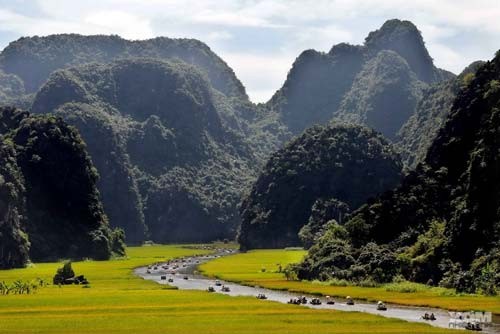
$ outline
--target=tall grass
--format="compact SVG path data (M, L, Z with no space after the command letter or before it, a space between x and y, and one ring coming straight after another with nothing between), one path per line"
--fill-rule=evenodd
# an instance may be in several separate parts
M127 258L98 262L94 261L74 262L73 267L76 272L83 274L92 282L92 289L74 285L58 287L53 285L40 290L37 294L0 296L0 334L34 333L47 334L69 333L76 334L82 333L105 334L111 333L158 334L162 333L177 334L193 333L218 334L288 333L292 334L323 333L365 333L368 327L372 333L444 333L448 331L421 324L414 324L367 314L316 310L271 302L265 302L249 297L234 297L197 291L181 291L133 276L133 268L177 257L209 252L209 250L172 246L129 247ZM0 271L0 281L13 282L19 279L28 280L38 277L50 280L61 263L38 263L28 268ZM300 260L300 253L286 252L290 257L279 255L264 263L256 259L251 275L279 278L276 263ZM267 270L263 273L259 270L263 265Z

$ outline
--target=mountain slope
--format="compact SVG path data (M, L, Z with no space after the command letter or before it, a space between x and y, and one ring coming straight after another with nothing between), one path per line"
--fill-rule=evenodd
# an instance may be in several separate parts
M401 186L368 203L352 214L345 224L346 238L325 234L311 249L310 255L298 268L301 277L318 277L329 278L332 271L343 270L344 279L362 280L370 277L379 281L387 281L399 274L410 280L456 288L461 291L494 294L500 285L497 274L500 269L499 247L500 233L500 218L498 208L500 204L500 163L499 158L500 140L500 52L496 57L479 68L459 93L444 124L429 149L424 162L405 178ZM369 265L361 255L364 248L375 254L382 252L392 269L380 277L380 265ZM331 249L332 244L345 244L344 250L354 258L350 263L334 263L324 260L337 257Z
M452 106L453 102L460 90L472 80L476 71L484 62L478 61L471 64L459 75L455 78L442 82L434 84L424 89L422 93L422 97L419 101L412 116L408 120L401 129L397 136L396 141L401 151L403 159L410 168L414 168L419 163L423 161L426 153L436 136L439 130L444 124Z
M362 69L356 77L349 91L344 97L334 118L346 122L352 122L356 124L364 124L379 131L387 138L393 140L397 132L413 113L418 100L420 99L421 91L424 85L420 82L405 60L395 52L382 50L376 56L365 63Z
M366 128L349 125L322 127L312 127L271 156L264 169L253 186L251 192L244 200L241 207L242 223L238 241L243 249L256 248L280 248L299 244L298 232L308 221L313 206L318 199L336 199L345 203L352 208L356 208L369 198L398 184L401 174L401 165L391 146L378 134Z
M65 258L81 258L109 259L113 250L113 244L121 233L109 230L107 219L103 211L96 185L98 176L85 149L85 145L76 131L61 120L52 117L32 116L12 108L2 108L0 116L1 132L1 158L4 163L1 168L0 183L1 194L0 205L1 214L0 228L8 233L0 235L2 248L0 260L2 267L18 267L24 265L29 258L38 261L44 261Z
M24 37L9 44L0 55L0 67L5 73L16 75L24 84L27 93L35 93L55 70L94 62L105 63L119 59L139 57L146 57L158 59L172 59L176 58L197 66L205 72L214 88L231 97L247 98L244 87L227 64L214 53L210 49L205 43L192 39L173 39L162 37L140 41L129 41L117 36L106 36L102 35L86 36L75 34L62 34L43 37Z
M128 241L137 242L144 240L144 223L149 229L150 237L157 242L204 241L234 236L239 220L237 209L241 193L255 175L255 170L259 162L256 151L263 156L262 149L249 143L257 130L251 126L257 112L239 99L230 99L213 89L205 74L195 67L180 61L162 61L151 59L128 59L105 64L93 64L55 72L37 94L33 107L33 112L53 112L80 129L101 177L100 189L103 194L104 207L109 211L112 226L125 227ZM131 215L126 224L120 218L127 209ZM237 130L247 135L246 140Z
M282 88L278 90L268 103L267 107L277 113L282 121L294 135L315 124L324 124L333 119L338 119L372 127L393 140L401 127L413 113L422 91L427 85L452 78L453 74L436 68L425 47L422 36L416 27L410 21L389 20L379 29L369 34L363 46L354 46L343 43L335 46L327 54L311 50L305 51L299 56L293 65Z

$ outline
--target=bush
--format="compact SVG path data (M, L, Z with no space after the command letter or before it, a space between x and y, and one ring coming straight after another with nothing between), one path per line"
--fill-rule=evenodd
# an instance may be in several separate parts
M67 279L72 279L75 275L75 274L72 268L72 265L70 261L64 263L63 267L57 269L57 271L53 279L53 284L57 285L64 284Z

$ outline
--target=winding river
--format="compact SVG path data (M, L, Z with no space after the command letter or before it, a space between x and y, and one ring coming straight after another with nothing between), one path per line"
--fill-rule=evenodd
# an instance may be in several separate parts
M286 303L292 298L297 298L298 294L285 291L279 291L256 287L245 286L230 282L220 281L223 286L229 287L230 291L226 292L221 291L221 286L215 286L215 280L198 274L196 268L200 264L221 256L227 255L230 251L224 251L216 255L188 257L154 265L135 269L135 274L145 279L152 280L160 284L169 284L183 290L200 290L207 291L208 287L213 287L216 293L222 293L231 296L251 296L255 297L259 294L265 294L267 301ZM315 309L333 309L343 311L353 311L364 312L414 322L427 323L433 326L448 328L451 320L453 322L452 316L457 316L452 312L435 308L427 308L389 304L386 311L380 311L376 309L376 304L360 300L356 300L354 305L346 305L345 299L333 298L336 304L326 304L324 298L319 298L323 301L321 305L304 304L296 307L309 307ZM483 333L491 333L500 334L500 325L495 318L493 323L482 325ZM436 321L424 321L421 316L426 313L434 313ZM305 294L308 300L315 297ZM464 328L455 327L459 330Z

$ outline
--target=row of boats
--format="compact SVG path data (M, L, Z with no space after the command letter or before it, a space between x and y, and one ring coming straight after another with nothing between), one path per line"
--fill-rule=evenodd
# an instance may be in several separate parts
M308 303L308 299L304 296L300 296L295 298L291 298L288 302L288 304L292 304L297 305L306 304ZM385 311L387 310L387 306L382 301L378 301L376 305L376 309L380 311ZM314 305L321 305L323 302L318 298L311 298L309 302L309 304ZM335 302L330 296L326 296L325 298L325 302L327 305L331 305L335 304ZM355 304L353 299L349 296L346 297L346 303L344 304L351 306Z

